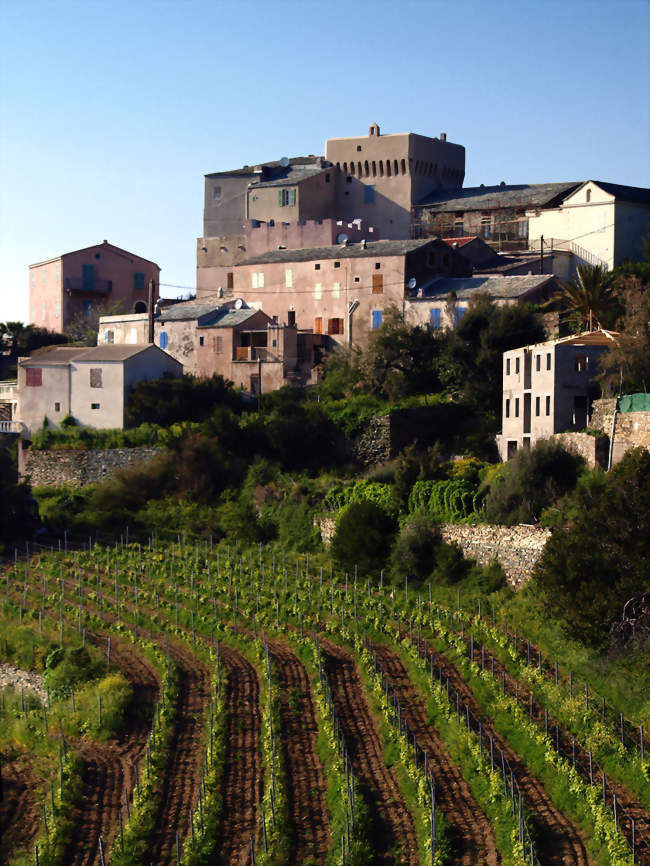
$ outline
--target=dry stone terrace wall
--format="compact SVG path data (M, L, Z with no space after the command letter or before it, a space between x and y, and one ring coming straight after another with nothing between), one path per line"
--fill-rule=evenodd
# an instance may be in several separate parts
M596 437L586 433L576 432L554 434L553 438L559 440L566 449L584 458L588 466L592 468L599 466L607 468L609 452L609 436L603 436Z
M495 560L499 562L503 569L510 587L517 589L526 584L531 577L533 569L543 550L551 534L550 529L529 525L506 526L483 524L472 525L462 524L442 524L440 528L443 540L447 543L457 544L465 556L485 565ZM336 521L334 517L324 517L319 520L322 541L326 546L330 544L336 528Z
M638 411L636 412L620 412L616 415L612 461L614 465L621 460L627 450L636 447L640 447L650 450L650 412Z
M159 448L141 447L117 449L61 450L52 449L45 451L30 450L22 454L21 477L29 477L32 486L60 486L65 485L80 487L99 481L121 469L149 461L163 450Z

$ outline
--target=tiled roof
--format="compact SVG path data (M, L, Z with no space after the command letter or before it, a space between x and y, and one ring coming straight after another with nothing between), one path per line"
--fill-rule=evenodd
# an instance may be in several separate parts
M425 207L434 212L483 210L488 210L495 207L505 207L528 208L548 206L556 200L560 200L581 185L579 181L560 183L508 185L469 187L451 191L428 194L416 206Z
M423 240L388 240L367 242L364 248L361 243L351 243L346 246L338 245L290 250L271 250L245 260L241 265L254 265L268 263L297 262L368 257L395 256L403 255L435 241L431 238Z
M85 347L58 346L54 346L35 351L30 357L18 362L24 366L33 366L61 364L65 365L77 355L87 350Z
M215 295L178 303L160 310L156 317L156 321L177 321L192 320L216 311L220 307L224 304L223 299L219 298Z
M103 344L96 347L68 347L64 346L50 347L34 353L30 358L20 361L21 366L66 365L72 361L85 362L122 361L151 348L151 344Z
M242 324L261 311L257 309L249 308L237 309L221 310L212 318L202 323L200 327L210 328L209 327L225 328L234 327ZM270 322L270 317L267 317Z
M255 174L255 168L260 167L270 169L278 169L282 168L280 160L275 160L259 164L241 167L237 169L210 173L205 175L205 177L233 176L251 175ZM306 165L315 163L324 157L310 155L308 156L294 157L289 159L289 167L296 165Z
M495 298L510 299L515 299L554 280L553 275L541 275L509 276L490 276L463 278L449 278L439 277L425 284L420 287L425 299L440 298L447 296L451 291L455 292L458 299L470 299L475 293L486 293Z
M107 241L103 241L103 243L94 245L65 253L59 255L46 260L30 264L29 267L35 267L57 261L65 256L84 252L88 250L92 250L96 248L105 249L109 248L118 254L129 258L134 257L153 265L160 270L160 266L156 263L143 257L138 254L127 251L112 244Z
M314 177L330 169L315 165L310 167L290 168L286 176L276 178L266 181L254 182L251 186L251 191L260 188L297 184L304 180Z
M464 237L455 237L441 238L445 243L452 247L456 247L460 248L473 241L477 240L477 236L468 236Z

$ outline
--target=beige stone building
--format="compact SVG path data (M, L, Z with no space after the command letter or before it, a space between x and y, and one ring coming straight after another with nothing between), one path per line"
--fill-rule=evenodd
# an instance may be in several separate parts
M131 388L138 381L155 379L165 375L182 376L183 369L180 363L155 345L113 345L88 348L62 346L50 347L35 353L29 358L18 360L18 419L22 422L25 436L45 425L57 427L64 417L71 415L77 424L93 428L123 428L125 423L125 408Z
M560 433L584 430L587 426L593 401L600 396L600 387L596 382L599 360L612 344L614 337L610 332L599 330L504 352L503 358L503 387L502 430L496 439L501 459L507 461L518 449L531 447L538 440Z

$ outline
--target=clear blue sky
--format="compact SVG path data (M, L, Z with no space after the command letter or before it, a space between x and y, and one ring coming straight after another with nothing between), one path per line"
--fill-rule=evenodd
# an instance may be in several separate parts
M466 146L466 185L594 179L650 187L649 126L649 79L650 9L647 0L544 0L466 0L462 3L434 0L365 0L355 3L273 2L72 0L0 0L0 320L28 318L27 264L105 240L155 260L162 268L161 282L189 286L195 285L195 243L202 230L203 174L304 152L322 154L326 137L364 134L375 120L385 132L413 131L432 136L446 131L450 140Z

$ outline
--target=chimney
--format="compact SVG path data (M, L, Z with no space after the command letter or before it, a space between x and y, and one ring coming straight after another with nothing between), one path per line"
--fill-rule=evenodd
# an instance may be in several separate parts
M361 249L364 249L365 251L367 243L365 238L361 240Z
M440 135L440 141L445 142L446 142L447 138L447 136L446 132L442 132Z

